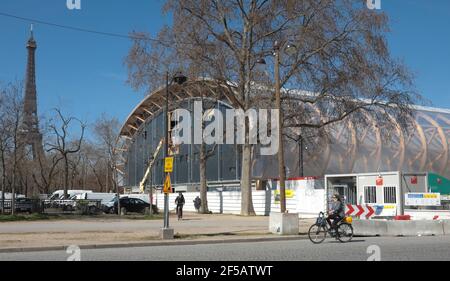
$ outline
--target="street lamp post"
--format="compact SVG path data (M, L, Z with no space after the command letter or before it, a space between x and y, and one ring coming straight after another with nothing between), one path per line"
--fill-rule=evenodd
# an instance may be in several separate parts
M280 196L280 209L281 213L286 213L286 205L285 182L286 178L285 167L284 153L283 130L283 119L284 117L282 108L281 97L280 67L280 44L277 40L274 45L275 65L274 67L275 83L276 107L279 111L278 129L279 127L278 141L279 145L278 154L279 178Z
M169 153L169 147L168 143L169 129L168 125L169 119L169 72L166 72L166 86L165 113L165 123L164 121L166 128L165 132L164 151L164 158L168 157ZM169 197L168 193L164 193L164 229L169 229ZM166 175L164 171L164 175L163 180L164 180Z
M282 107L281 96L281 87L280 70L281 50L291 50L296 48L296 46L291 44L285 45L285 42L275 41L274 46L274 54L275 60L274 65L275 87L276 109L280 110L279 111L279 115L278 126L279 130L278 139L279 146L278 153L279 181L280 191L280 209L281 213L286 213L286 197L285 190L286 174L284 154L283 129L283 122L284 116ZM265 64L267 62L263 59L259 59L256 63Z
M170 85L174 82L180 85L184 84L187 80L187 77L183 76L181 72L177 72L175 76L169 81L169 72L166 72L166 81L165 104L165 124L166 128L165 131L164 150L165 158L169 156L169 89ZM163 239L173 239L173 229L170 229L169 222L169 194L164 192L164 227L162 230L162 235L161 235ZM163 180L168 175L164 171L164 175Z

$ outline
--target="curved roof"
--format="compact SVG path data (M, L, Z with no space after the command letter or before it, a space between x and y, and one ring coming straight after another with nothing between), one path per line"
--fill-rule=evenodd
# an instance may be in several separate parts
M142 124L148 119L152 117L165 106L165 87L161 87L149 94L135 107L127 118L120 131L119 137L132 138ZM199 79L188 81L182 86L174 84L169 87L170 97L175 98L177 102L189 98L201 96L201 87L203 83L209 83L217 87L218 83L214 83L212 79L200 78ZM446 115L450 115L450 109L445 109L421 106L413 106L417 111L421 111L433 113L441 113ZM231 105L235 103L232 95L226 95L224 87L222 91L212 90L212 87L208 87L209 91L203 94L209 96L213 95L217 98L219 94L223 98L227 98ZM289 91L294 94L305 95L313 95L313 93L299 90ZM235 85L230 84L232 88Z
M166 87L161 87L148 95L135 107L127 118L120 131L119 137L132 138L142 124L148 119L150 119L165 106L166 94ZM217 90L218 86L218 83L214 83L209 79L203 78L189 81L182 85L172 84L169 88L170 99L175 99L175 103L183 100L187 98L200 97L202 93L207 96L213 96L218 99L226 98L231 104L234 104L233 97L234 96L225 94L230 90L224 87L219 91ZM208 92L204 92L205 87L201 87L205 83L211 84L207 88ZM173 100L168 101L173 105Z
M329 172L379 170L434 171L450 177L450 110L419 106L413 106L417 113L412 134L408 136L403 134L401 130L396 133L392 141L386 143L374 119L369 126L358 130L345 122L335 128L333 141L324 145L320 151L305 156L312 173L317 175ZM126 120L120 131L116 150L127 151L129 141L133 140L140 127L148 120L152 119L165 106L165 86L147 95L133 110ZM230 83L228 88L223 86L220 90L217 82L205 79L199 79L192 81L188 81L183 86L173 85L169 87L171 98L177 102L192 97L208 96L221 100L228 100L229 104L236 105L233 95L226 95L235 86ZM265 175L277 170L266 164L260 175ZM298 95L311 94L303 91L294 91ZM293 167L298 166L298 159L292 159ZM207 87L203 87L204 83L212 83ZM299 155L293 151L289 155ZM317 167L313 167L315 162Z

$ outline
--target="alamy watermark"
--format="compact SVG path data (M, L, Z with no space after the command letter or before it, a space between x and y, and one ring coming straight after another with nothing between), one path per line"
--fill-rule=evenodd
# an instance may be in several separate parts
M380 10L381 8L381 0L367 0L366 5L367 3L367 8L373 10L375 9Z
M67 261L81 261L81 250L79 246L75 245L71 245L66 249L66 253L70 256L67 259Z
M377 245L370 245L367 249L366 253L369 254L367 261L381 261L381 248Z
M67 8L70 10L81 10L81 0L67 0L66 3Z
M279 145L278 138L280 131L278 127L279 117L279 110L275 109L250 109L244 112L242 109L227 109L224 116L222 110L216 109L203 110L202 101L195 101L193 113L186 109L176 109L172 115L172 121L177 121L172 131L172 140L174 145L189 144L194 144L199 145L203 143L208 145L219 144L236 144L241 145L245 144L260 145L260 155L274 155L278 153ZM246 119L248 122L249 133L247 142L245 135L245 125Z

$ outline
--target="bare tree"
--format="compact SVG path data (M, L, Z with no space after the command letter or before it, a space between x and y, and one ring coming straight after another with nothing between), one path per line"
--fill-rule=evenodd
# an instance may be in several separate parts
M108 171L110 168L108 164L108 157L107 152L104 148L102 144L87 143L84 147L85 160L87 165L92 173L94 177L100 192L109 192L107 188L109 179L106 175L108 175ZM106 176L106 182L104 181Z
M95 122L95 133L105 154L107 161L107 166L110 173L112 177L113 190L115 190L118 199L120 198L120 193L117 176L117 167L118 159L119 155L115 147L117 138L119 134L120 126L119 121L115 118L110 118L103 114L101 118ZM118 213L120 216L120 200L118 200Z
M208 159L214 155L217 148L217 144L212 145L212 147L206 145L203 138L199 150L200 150L199 157L199 164L200 186L200 197L201 201L200 212L204 214L209 213L207 194L208 189L207 180L206 168ZM201 119L201 132L203 136L205 128L205 123L206 115L210 114L212 110L216 109L217 101L213 99L205 99L202 89L199 90L202 91L201 98L202 110ZM216 134L219 132L215 132Z
M388 19L384 13L367 9L364 1L342 0L233 0L167 0L165 10L173 15L173 23L160 31L157 41L151 41L147 33L134 33L135 40L126 61L129 69L129 81L135 88L146 87L150 90L161 82L162 70L182 69L192 77L199 77L205 74L220 87L228 88L227 97L234 107L246 110L255 107L273 108L275 67L259 65L262 59L269 60L279 51L280 56L276 58L280 66L277 85L282 88L282 107L280 111L284 128L297 127L313 129L321 129L340 121L350 119L360 124L364 123L366 111L375 114L382 123L389 126L390 115L406 129L412 114L410 106L419 98L411 89L411 77L402 64L392 59L389 53L385 36L388 26ZM245 121L246 144L242 147L241 200L241 215L254 215L251 192L251 171L252 147L249 143L249 120ZM289 91L285 88L301 88L309 93ZM258 94L262 84L266 86L267 95ZM282 51L289 45L294 46L285 55Z
M207 181L206 167L208 159L214 155L217 145L213 145L212 149L207 149L207 146L204 141L200 144L199 163L200 187L200 197L201 201L200 212L204 214L209 213L207 195L208 188ZM201 124L202 128L202 135L205 128L205 122L203 121L203 117L205 113L205 109L203 95L202 98L202 120Z
M67 192L69 185L69 157L71 154L75 154L79 152L81 148L82 143L84 136L86 126L83 122L78 119L74 117L65 117L60 109L55 109L56 114L55 119L51 120L54 121L50 124L50 128L53 134L54 142L46 144L49 147L48 152L57 152L62 158L64 165L64 198L67 198ZM75 140L71 140L71 134L73 134L72 127L75 122L79 125L81 131L79 137Z
M11 214L14 214L15 209L14 204L15 194L18 186L18 182L20 182L19 175L20 164L25 156L22 152L23 144L20 140L20 129L22 114L22 84L18 82L8 84L4 87L2 87L0 93L2 98L1 113L3 115L0 122L0 128L2 136L0 139L2 168L2 203L4 203L4 194L6 190L6 181L8 181L10 188L12 194L13 192ZM10 164L9 175L8 174L7 160Z
M55 179L59 172L58 167L63 158L60 154L56 153L52 153L45 158L38 154L38 159L39 166L37 170L33 172L32 176L34 183L38 186L39 190L45 194L49 194L52 187L55 181Z
M0 88L0 145L1 177L2 177L1 184L1 189L2 195L1 200L2 204L1 212L4 213L4 205L6 188L7 178L7 169L6 165L7 159L10 149L11 144L10 142L12 135L11 133L10 118L8 118L8 107L7 103L11 100L9 91L8 86Z
M23 144L20 138L20 129L22 114L22 110L21 87L13 86L12 91L12 97L11 106L9 110L10 117L12 118L11 126L12 132L12 144L13 142L12 150L13 148L12 156L13 162L12 166L11 185L12 200L11 209L11 214L14 215L15 213L15 195L17 191L17 183L20 181L18 177L18 171L21 162L25 156L22 152Z
M70 184L70 188L73 189L77 189L81 188L80 184L81 184L83 176L82 165L81 165L83 157L82 149L80 148L80 150L76 153L72 154L69 158L69 162L70 180L69 178ZM81 147L82 145L79 146ZM77 186L74 185L76 184Z

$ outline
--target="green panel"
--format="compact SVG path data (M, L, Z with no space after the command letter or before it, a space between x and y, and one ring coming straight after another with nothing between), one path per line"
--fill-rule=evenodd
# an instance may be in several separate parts
M428 181L431 192L440 193L444 195L450 195L450 180L437 174L429 173L428 176Z

